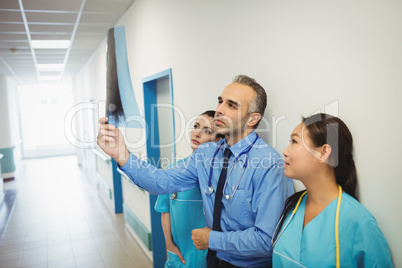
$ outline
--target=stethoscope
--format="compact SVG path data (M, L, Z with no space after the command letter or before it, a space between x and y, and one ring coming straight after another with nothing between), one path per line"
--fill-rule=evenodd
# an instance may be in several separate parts
M255 140L244 150L236 157L232 165L224 185L223 190L223 196L228 200L232 199L237 190L244 173L245 169L246 169L248 164L249 152L259 137L257 133ZM246 158L243 167L241 175L238 181L237 185L232 194L233 195L225 195L225 190L228 180L233 169L235 165L238 160L243 154L246 154ZM214 191L211 181L212 179L212 172L216 156L219 151L223 145L225 143L222 143L217 149L214 154L213 157L211 164L209 176L208 184L205 188L205 192L207 195L211 195Z
M335 223L335 232L336 252L336 267L339 268L340 266L340 256L339 235L339 214L341 202L342 193L342 189L340 185L338 185L339 190L338 195L338 199L336 212ZM276 243L279 239L297 211L298 208L303 197L307 192L306 190L300 197L292 213L292 214L284 228L282 228L282 230L279 234L276 240L277 241L273 241L279 225L279 222L275 229L274 233L271 240L272 248L273 248ZM278 221L280 222L285 215L282 215L281 219Z

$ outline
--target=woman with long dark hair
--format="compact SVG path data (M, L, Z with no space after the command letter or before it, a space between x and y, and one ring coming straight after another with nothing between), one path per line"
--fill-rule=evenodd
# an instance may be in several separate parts
M387 242L372 215L357 200L356 195L357 175L352 153L353 141L350 131L341 119L325 114L316 114L304 119L294 130L291 136L290 144L284 152L284 171L286 176L300 181L305 185L306 190L298 192L288 198L280 221L273 237L273 267L393 267L391 256Z
M197 250L191 239L191 232L193 229L202 228L206 226L201 194L199 188L186 191L158 196L155 206L155 210L162 213L161 219L165 240L168 258L165 264L164 268L200 268L207 267L206 258L207 250ZM191 131L190 138L190 145L193 152L202 144L208 142L215 142L225 136L215 133L214 119L215 111L209 110L201 114L197 119Z

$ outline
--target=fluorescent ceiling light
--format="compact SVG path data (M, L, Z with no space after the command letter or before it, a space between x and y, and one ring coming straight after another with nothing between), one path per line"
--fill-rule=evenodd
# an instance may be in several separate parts
M61 71L63 68L63 64L38 64L37 66L39 71L42 72L48 72Z
M70 45L70 40L32 40L32 47L38 49L44 48L45 49L65 49L69 47Z
M39 80L44 81L56 80L60 79L60 76L41 76L40 75Z

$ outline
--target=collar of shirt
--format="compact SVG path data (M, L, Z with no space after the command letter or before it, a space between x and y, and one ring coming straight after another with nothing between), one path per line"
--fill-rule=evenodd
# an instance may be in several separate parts
M230 147L229 148L231 151L234 157L236 157L241 153L251 144L252 144L255 139L257 135L255 132L255 130L238 142ZM226 142L226 138L221 141L225 144L222 147L223 150L227 148L228 146ZM219 143L218 146L220 145Z

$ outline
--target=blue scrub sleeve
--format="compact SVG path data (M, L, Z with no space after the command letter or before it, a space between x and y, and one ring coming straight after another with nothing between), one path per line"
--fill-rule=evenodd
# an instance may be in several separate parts
M165 213L170 212L169 199L169 194L164 194L166 195L159 195L155 204L155 208L154 208L157 212L161 213Z
M170 207L169 194L164 194L166 195L159 195L155 204L155 206L154 208L157 212L162 213L166 213L170 212ZM165 169L168 169L182 162L182 161L187 159L188 157L184 159L170 165Z
M393 267L391 255L388 244L386 240L381 231L377 225L374 218L370 217L361 222L358 227L356 231L354 240L353 249L354 267Z

